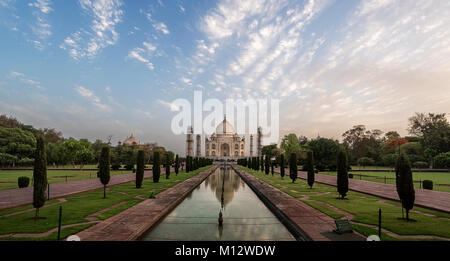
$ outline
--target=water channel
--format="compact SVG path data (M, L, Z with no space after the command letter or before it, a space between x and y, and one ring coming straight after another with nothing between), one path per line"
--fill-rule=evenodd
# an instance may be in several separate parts
M235 171L228 166L219 168L194 190L167 216L155 227L141 238L145 241L260 241L290 241L295 239L291 234L272 212L266 207Z

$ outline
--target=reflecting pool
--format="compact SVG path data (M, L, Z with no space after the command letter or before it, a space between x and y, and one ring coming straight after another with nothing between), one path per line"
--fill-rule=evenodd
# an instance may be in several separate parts
M254 241L283 241L295 239L284 226L234 171L229 167L220 167L201 184L181 203L153 229L141 238L146 241L162 241L166 240L181 241Z

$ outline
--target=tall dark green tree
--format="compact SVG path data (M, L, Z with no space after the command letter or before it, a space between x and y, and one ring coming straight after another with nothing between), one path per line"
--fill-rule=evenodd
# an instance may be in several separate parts
M280 159L280 174L281 178L284 178L285 174L285 163L284 154L281 154Z
M186 173L189 173L191 171L190 166L190 156L187 156L185 162L186 160Z
M297 155L296 153L292 153L289 158L289 163L290 177L292 181L292 183L295 183L295 179L296 180L298 175L297 160Z
M344 199L348 191L348 161L347 154L344 149L341 148L339 151L337 161L337 187L339 194L340 194L342 199Z
M154 158L153 161L153 181L154 183L158 183L160 178L161 168L160 154L159 151L155 151L153 157Z
M261 156L260 159L260 169L263 173L264 171L265 164L264 161L264 156Z
M259 157L256 157L256 171L259 171L260 170L260 166Z
M271 173L273 177L274 174L274 163L272 162L270 163L271 167Z
M170 161L169 156L167 153L165 156L165 169L166 179L169 179L170 177Z
M265 174L268 175L270 171L270 158L267 154L265 157Z
M38 136L36 144L35 157L33 175L33 180L34 184L33 189L33 205L36 209L35 215L35 219L38 219L39 215L39 210L45 203L46 199L45 195L45 191L47 187L47 165L45 147L44 140L42 136Z
M405 153L401 153L396 165L396 183L397 191L403 207L406 211L406 218L409 222L409 211L413 208L415 199L415 193L412 174L410 162Z
M144 176L145 160L145 154L144 150L139 150L138 152L137 159L136 178L136 188L141 188Z
M315 180L314 163L314 156L312 151L308 151L307 154L307 160L306 164L307 174L307 179L308 185L309 185L311 189L313 185Z
M106 187L110 180L110 150L109 146L104 146L102 149L100 158L99 163L99 176L100 180L104 187L104 198L106 198Z
M179 172L180 163L178 154L177 153L175 160L175 172L177 176Z

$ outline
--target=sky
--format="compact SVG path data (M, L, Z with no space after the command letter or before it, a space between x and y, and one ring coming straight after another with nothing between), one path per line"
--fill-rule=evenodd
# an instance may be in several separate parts
M38 128L52 127L62 131L65 137L105 139L112 134L114 144L132 134L142 142L156 142L177 153L185 153L185 136L171 134L171 119L178 113L173 111L173 101L181 97L193 101L193 91L203 91L203 98L228 99L275 98L280 100L280 135L294 133L311 137L319 136L340 139L343 133L354 125L363 124L369 129L394 130L405 136L409 117L416 112L450 112L450 1L434 0L291 0L219 0L154 0L150 1L98 0L0 0L0 113L10 115Z

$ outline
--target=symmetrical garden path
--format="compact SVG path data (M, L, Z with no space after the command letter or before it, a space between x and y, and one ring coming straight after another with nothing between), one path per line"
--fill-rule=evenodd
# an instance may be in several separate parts
M65 182L50 184L50 199L54 199L80 193L97 189L103 188L103 186L98 178L94 178L92 179L88 179ZM27 187L27 188L8 190L0 191L0 210L31 204L33 201L33 187ZM135 176L134 172L129 174L123 174L111 176L111 178L108 187L125 183L130 182L135 180ZM146 171L144 174L144 178L148 178L152 177L152 171Z
M415 205L448 213L450 213L450 193L446 192L420 189L415 188ZM354 179L349 179L349 189L355 191L387 199L399 201L399 199L395 185ZM335 176L320 174L315 174L315 182L316 182L328 185L336 186L337 182L337 177ZM298 177L303 179L307 179L307 175L306 172L300 171ZM285 173L289 174L289 170L287 168ZM275 171L279 173L279 168Z

